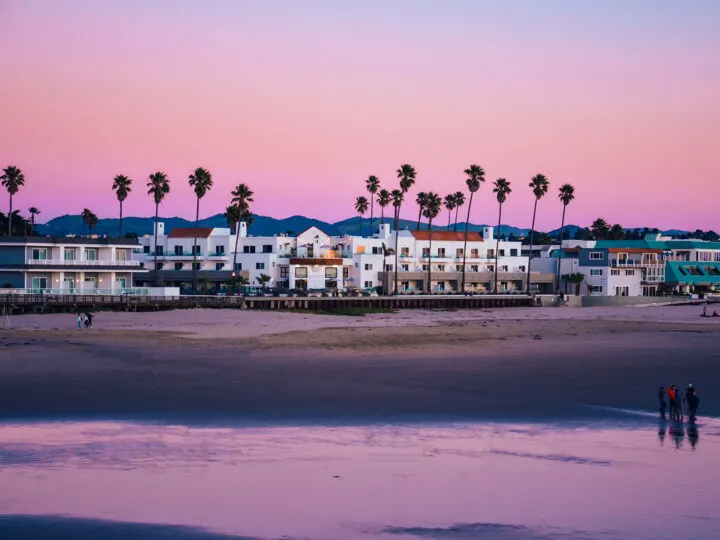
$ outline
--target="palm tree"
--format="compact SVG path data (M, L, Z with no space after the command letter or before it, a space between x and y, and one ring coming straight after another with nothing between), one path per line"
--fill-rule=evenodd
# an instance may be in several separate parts
M113 181L112 188L115 192L120 205L119 224L119 233L118 238L122 238L123 210L123 202L131 191L132 180L124 175L116 175Z
M396 171L398 180L400 180L400 191L403 196L398 199L398 203L396 207L395 228L395 235L396 239L395 246L395 273L394 294L398 293L398 245L398 228L402 204L404 200L404 196L414 184L416 179L416 170L411 164L404 164Z
M626 234L621 224L614 224L609 228L608 236L613 240L621 240L625 238Z
M375 197L376 193L380 190L380 183L379 179L375 176L371 174L366 181L366 190L371 194L370 201L370 221L371 237L373 233L374 207Z
M383 241L382 245L383 265L383 272L386 277L387 275L387 263L386 261L388 256L394 255L395 249L387 247ZM390 291L390 286L386 279L384 284L386 285L386 290L389 295Z
M82 220L84 225L87 226L89 225L90 217L92 213L88 208L84 208L81 214Z
M498 259L500 235L500 229L502 221L502 206L511 192L510 182L503 178L498 178L494 183L494 187L493 192L496 193L496 197L499 204L499 208L496 246L495 251L494 278L494 292L497 293L498 279Z
M419 231L421 218L425 209L427 203L428 197L428 193L424 192L419 192L416 197L416 202L419 207L419 212L417 222L416 231Z
M0 178L2 186L5 187L9 194L8 232L8 236L12 236L12 214L13 216L12 203L13 197L24 184L25 179L24 175L20 169L13 165L11 165L4 169L3 170L3 174Z
M531 266L532 256L532 248L534 240L534 233L537 205L539 200L547 193L549 186L549 181L543 174L537 174L530 181L529 186L532 190L535 198L532 222L530 232L530 246L528 262L526 291L529 296L530 293Z
M447 230L450 231L453 211L456 207L456 203L455 194L447 194L444 199L444 205L448 212L448 225Z
M381 224L384 224L384 209L391 203L392 199L391 193L385 189L381 189L378 194L378 203L381 209Z
M237 185L235 189L231 193L232 197L231 201L231 205L237 207L237 211L238 221L236 221L235 240L235 244L233 256L233 273L236 272L237 264L237 252L239 236L239 222L245 218L249 219L245 223L249 223L252 219L249 203L254 202L253 197L253 193L245 183L242 183Z
M460 207L465 204L465 195L463 191L458 191L454 194L455 204L456 206L455 211L456 209L454 224L454 232L457 232L457 227L458 215Z
M467 176L466 183L470 195L465 226L464 237L463 258L461 284L460 292L465 293L466 259L468 228L471 208L474 194L479 190L480 186L485 180L485 173L482 167L474 164L463 172Z
M367 198L363 196L356 197L355 206L355 210L359 213L360 217L360 236L363 236L363 215L367 212L369 204Z
M398 254L399 250L398 241L398 235L399 211L404 200L404 194L400 189L392 191L392 202L394 209L394 221L395 243L394 252L395 250L395 260L394 277L395 281L393 290L393 294L397 294L398 290L397 286L398 274Z
M564 184L559 189L558 197L562 203L563 207L561 224L559 257L558 259L556 281L558 294L560 291L560 278L561 264L563 253L562 241L564 236L565 218L566 208L574 198L574 187L570 184Z
M585 278L584 274L580 273L574 273L572 274L566 274L562 276L563 281L571 283L575 285L575 295L580 295L580 287Z
M427 292L429 295L432 291L431 286L431 271L432 263L431 259L432 249L432 222L439 214L442 208L442 199L437 193L429 192L426 197L426 202L423 214L428 220L428 236L429 240L428 257L428 269Z
M198 268L196 263L198 247L197 243L198 231L199 217L200 201L212 187L213 183L212 176L210 172L199 166L189 177L188 181L190 186L194 189L196 196L196 213L195 228L193 250L193 293L197 295Z
M264 291L268 282L272 280L270 276L263 273L262 273L258 276L257 280L261 287L262 287Z
M597 218L591 225L591 231L593 235L596 240L605 239L609 234L610 230L610 226L605 220L601 218Z
M36 234L35 233L35 216L36 216L41 213L39 209L33 206L29 208L29 212L31 216L31 226L30 230L31 236Z
M97 223L99 219L97 217L90 209L84 208L81 215L83 223L88 227L88 235L92 234L92 230Z
M157 287L160 283L159 278L160 274L158 268L157 260L158 252L158 221L159 205L170 191L170 185L166 173L158 171L149 176L149 180L146 185L148 188L148 194L153 196L155 207L154 238L154 251L153 262L155 274L155 283Z

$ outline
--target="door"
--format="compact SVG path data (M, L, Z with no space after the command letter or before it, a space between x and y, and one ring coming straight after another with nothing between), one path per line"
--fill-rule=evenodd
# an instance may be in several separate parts
M117 288L123 290L127 288L127 279L125 278L117 278L116 281Z
M74 290L74 278L70 278L66 277L65 279L64 277L64 289L68 290L69 292L73 292Z
M33 292L41 292L47 288L47 278L43 277L32 277L32 286Z

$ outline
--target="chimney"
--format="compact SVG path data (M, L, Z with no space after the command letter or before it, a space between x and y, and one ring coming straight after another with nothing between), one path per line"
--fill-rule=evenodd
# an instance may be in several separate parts
M157 228L158 236L163 236L165 235L164 226L164 222L158 222L157 224Z
M239 233L240 237L244 238L247 237L247 223L243 221L244 222L240 222L239 227Z
M388 239L390 236L390 224L386 223L382 224L380 224L379 229L379 235L378 235L380 239Z
M487 226L483 228L482 236L484 241L490 241L494 240L494 228L490 226Z

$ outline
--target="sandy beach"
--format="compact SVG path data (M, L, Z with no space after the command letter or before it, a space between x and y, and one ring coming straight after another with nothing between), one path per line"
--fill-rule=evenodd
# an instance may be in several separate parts
M693 382L700 388L702 414L720 414L717 383L720 373L720 319L700 319L697 306L678 307L573 309L517 308L477 311L412 311L356 317L230 310L193 310L147 313L97 313L95 329L78 331L72 315L32 315L12 317L12 329L0 332L0 413L4 419L88 418L103 417L189 422L345 422L431 418L488 419L574 418L608 414L608 408L634 408L653 411L657 386Z

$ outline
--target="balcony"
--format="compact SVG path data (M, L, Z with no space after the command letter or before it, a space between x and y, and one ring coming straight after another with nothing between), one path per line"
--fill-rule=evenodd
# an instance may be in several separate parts
M140 261L130 260L120 260L116 259L104 260L63 259L28 259L26 264L34 266L72 266L85 267L108 266L135 267L140 267Z
M619 259L610 259L610 267L627 268L657 267L665 267L665 262L657 260L643 261L631 259L627 259L623 260Z

